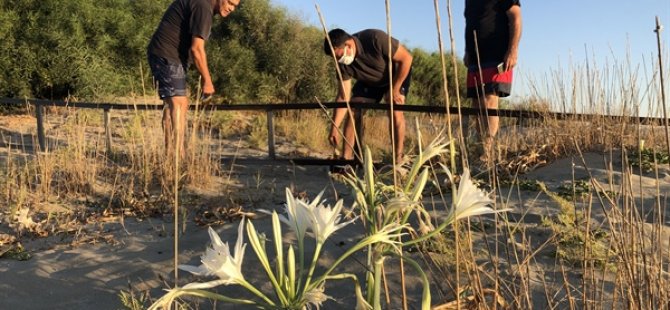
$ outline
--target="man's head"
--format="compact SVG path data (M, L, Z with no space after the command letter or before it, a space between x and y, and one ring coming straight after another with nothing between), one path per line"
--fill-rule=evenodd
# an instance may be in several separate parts
M240 0L216 0L216 4L214 8L214 14L218 13L219 15L223 17L227 17L228 15L234 11L239 4Z
M328 55L332 55L331 49L329 44L328 39L329 38L332 44L335 55L335 57L340 63L348 65L352 62L356 54L356 45L354 40L352 36L345 31L341 29L337 28L332 30L328 32L328 38L324 38L324 52Z

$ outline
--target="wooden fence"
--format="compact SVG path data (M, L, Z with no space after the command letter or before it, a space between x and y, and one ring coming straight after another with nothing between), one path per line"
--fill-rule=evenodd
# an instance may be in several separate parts
M44 123L44 107L62 107L92 109L103 109L104 121L107 149L111 151L111 143L110 114L112 110L163 110L163 104L130 104L108 103L73 102L55 100L0 98L0 105L11 106L34 105L36 114L38 142L41 150L46 150L46 141ZM298 110L328 109L346 107L346 103L330 102L328 103L247 104L223 105L189 105L190 110L199 109L205 111L263 111L267 112L268 152L269 158L273 160L281 160L276 157L275 149L274 116L275 111ZM598 118L624 122L638 122L646 124L665 125L667 120L662 118L570 113L498 109L486 109L487 115L523 119L552 119L563 120L568 119L591 120ZM396 105L392 107L399 111L439 114L445 114L478 115L484 111L477 108L465 108L449 107L448 111L444 106L424 105ZM302 165L344 164L351 162L344 160L331 160L307 158L291 158L286 160ZM350 103L352 109L390 110L390 104L365 103ZM357 124L363 123L358 119Z

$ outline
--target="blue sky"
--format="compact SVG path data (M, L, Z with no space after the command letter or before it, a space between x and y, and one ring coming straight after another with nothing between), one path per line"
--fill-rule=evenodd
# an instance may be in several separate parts
M650 68L657 54L656 36L654 32L656 15L660 17L665 29L662 33L663 47L667 53L670 28L670 0L640 0L636 1L610 0L521 0L524 27L519 56L519 65L515 74L514 92L516 96L523 97L534 94L529 85L531 80L535 83L543 79L550 78L556 70L565 70L572 66L584 64L588 53L589 60L602 65L629 60L635 65L640 64ZM337 27L353 32L368 28L386 29L386 9L384 0L270 0L273 4L285 7L290 12L311 24L320 26L315 4L319 5L329 28ZM434 6L433 0L390 0L392 35L410 48L419 47L429 51L436 51L438 46ZM463 31L464 25L463 16L464 0L454 0L452 4L453 29L456 42L456 51L461 57L464 48ZM445 49L449 50L447 0L439 0Z

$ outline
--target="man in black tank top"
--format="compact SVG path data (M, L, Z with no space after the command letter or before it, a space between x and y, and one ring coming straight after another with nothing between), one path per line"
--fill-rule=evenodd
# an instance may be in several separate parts
M175 129L181 142L179 146L182 154L184 149L184 130L186 126L186 115L189 103L186 88L186 72L190 64L194 63L201 76L202 90L203 95L210 95L215 92L207 63L207 59L205 51L205 42L209 37L214 13L225 17L235 10L240 0L175 0L165 12L147 48L148 59L158 92L165 105L163 116L163 126L165 137L166 151L168 152L174 148L172 141L174 137L173 127Z
M409 89L411 77L412 55L395 38L391 38L391 43L389 47L389 36L381 30L369 29L350 35L342 29L332 29L324 41L324 52L328 55L334 55L338 61L343 80L340 85L336 101L345 102L349 97L351 102L380 102L383 97L388 103L390 90L393 92L393 103L398 104L404 104ZM405 120L402 111L394 111L394 121L393 128L395 136L395 157L396 163L401 164L403 160L404 148ZM353 148L355 142L354 124L349 120L353 117L346 117L344 133L345 138L342 155L344 159L354 159ZM347 108L335 109L329 140L334 147L338 147L340 140L339 126L345 119ZM389 70L392 70L393 84L389 87ZM357 80L352 90L351 79ZM332 50L328 39L332 42ZM389 56L392 57L389 65ZM352 111L357 114L361 111Z

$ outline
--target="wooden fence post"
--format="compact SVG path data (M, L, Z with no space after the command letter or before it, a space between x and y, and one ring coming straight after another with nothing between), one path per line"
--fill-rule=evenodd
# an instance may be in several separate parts
M107 155L110 155L112 152L112 140L110 124L111 118L110 113L110 109L105 107L104 112L104 122L106 141L106 147Z
M35 106L36 110L37 128L38 141L39 145L40 151L47 152L45 135L44 120L44 109L42 105L36 102Z
M274 127L273 114L274 116L273 110L267 110L267 121L268 143L268 150L269 156L272 160L276 159L275 148L275 144Z

